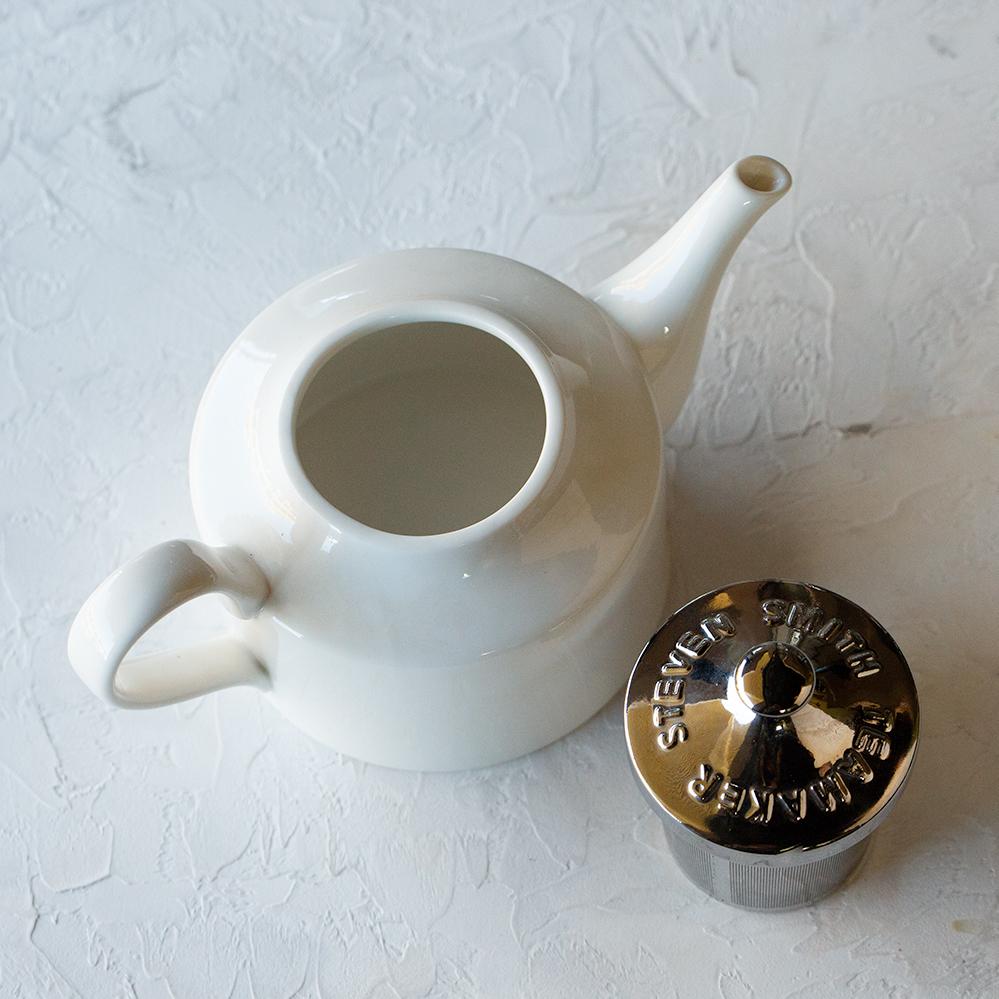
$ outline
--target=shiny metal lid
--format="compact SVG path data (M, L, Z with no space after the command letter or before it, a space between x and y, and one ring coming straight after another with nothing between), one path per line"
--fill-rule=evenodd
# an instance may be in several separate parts
M818 586L775 580L733 584L698 598L675 613L645 647L634 669L626 695L625 724L629 753L641 786L663 814L670 835L694 838L699 846L724 857L769 856L776 863L813 861L842 851L874 831L905 782L915 752L919 709L912 677L902 653L883 627L855 603Z

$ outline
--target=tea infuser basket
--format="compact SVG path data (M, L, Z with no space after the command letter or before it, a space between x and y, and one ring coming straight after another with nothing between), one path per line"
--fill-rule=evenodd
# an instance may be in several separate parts
M803 583L765 580L733 584L697 598L671 616L643 650L626 689L625 725L629 754L640 785L664 821L670 850L688 878L721 901L756 909L786 909L813 902L839 885L856 869L869 844L869 836L890 813L908 777L917 743L918 705L913 680L903 655L884 628L859 606L828 590Z

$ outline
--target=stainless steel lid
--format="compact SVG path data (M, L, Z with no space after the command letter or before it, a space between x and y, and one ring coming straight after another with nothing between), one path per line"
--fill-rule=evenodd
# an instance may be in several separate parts
M630 755L641 786L662 813L670 836L730 861L766 861L774 866L810 863L832 857L862 840L882 821L906 779L917 744L918 706L913 680L901 652L884 628L859 606L828 590L801 583L766 580L734 584L697 598L675 613L645 647L634 669L626 695L625 726ZM777 892L775 908L797 904Z

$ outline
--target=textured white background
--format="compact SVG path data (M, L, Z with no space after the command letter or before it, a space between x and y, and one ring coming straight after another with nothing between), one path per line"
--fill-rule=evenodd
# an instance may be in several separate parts
M617 4L555 0L412 3L7 2L0 7L0 995L5 997L606 996L999 996L997 708L999 701L999 464L999 12L994 2ZM446 243L510 254L584 287L646 246L730 160L749 152L772 153L793 168L796 188L742 247L721 292L695 393L673 434L675 603L730 579L776 573L829 585L870 607L909 653L923 699L925 736L910 789L856 884L813 909L777 916L746 914L706 900L669 863L660 829L627 774L617 703L559 745L492 771L426 777L365 767L307 742L252 692L231 692L156 713L110 712L88 695L64 661L65 630L83 597L118 562L156 541L193 532L185 481L188 433L200 392L222 350L256 312L293 283L335 262L391 247ZM211 627L213 608L163 628L160 639Z

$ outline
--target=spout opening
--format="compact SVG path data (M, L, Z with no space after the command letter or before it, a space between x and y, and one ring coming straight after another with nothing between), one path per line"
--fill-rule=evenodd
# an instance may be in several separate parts
M791 187L791 176L787 168L777 161L769 157L757 155L740 159L735 165L735 172L740 182L752 191L762 194L773 194L782 193Z

